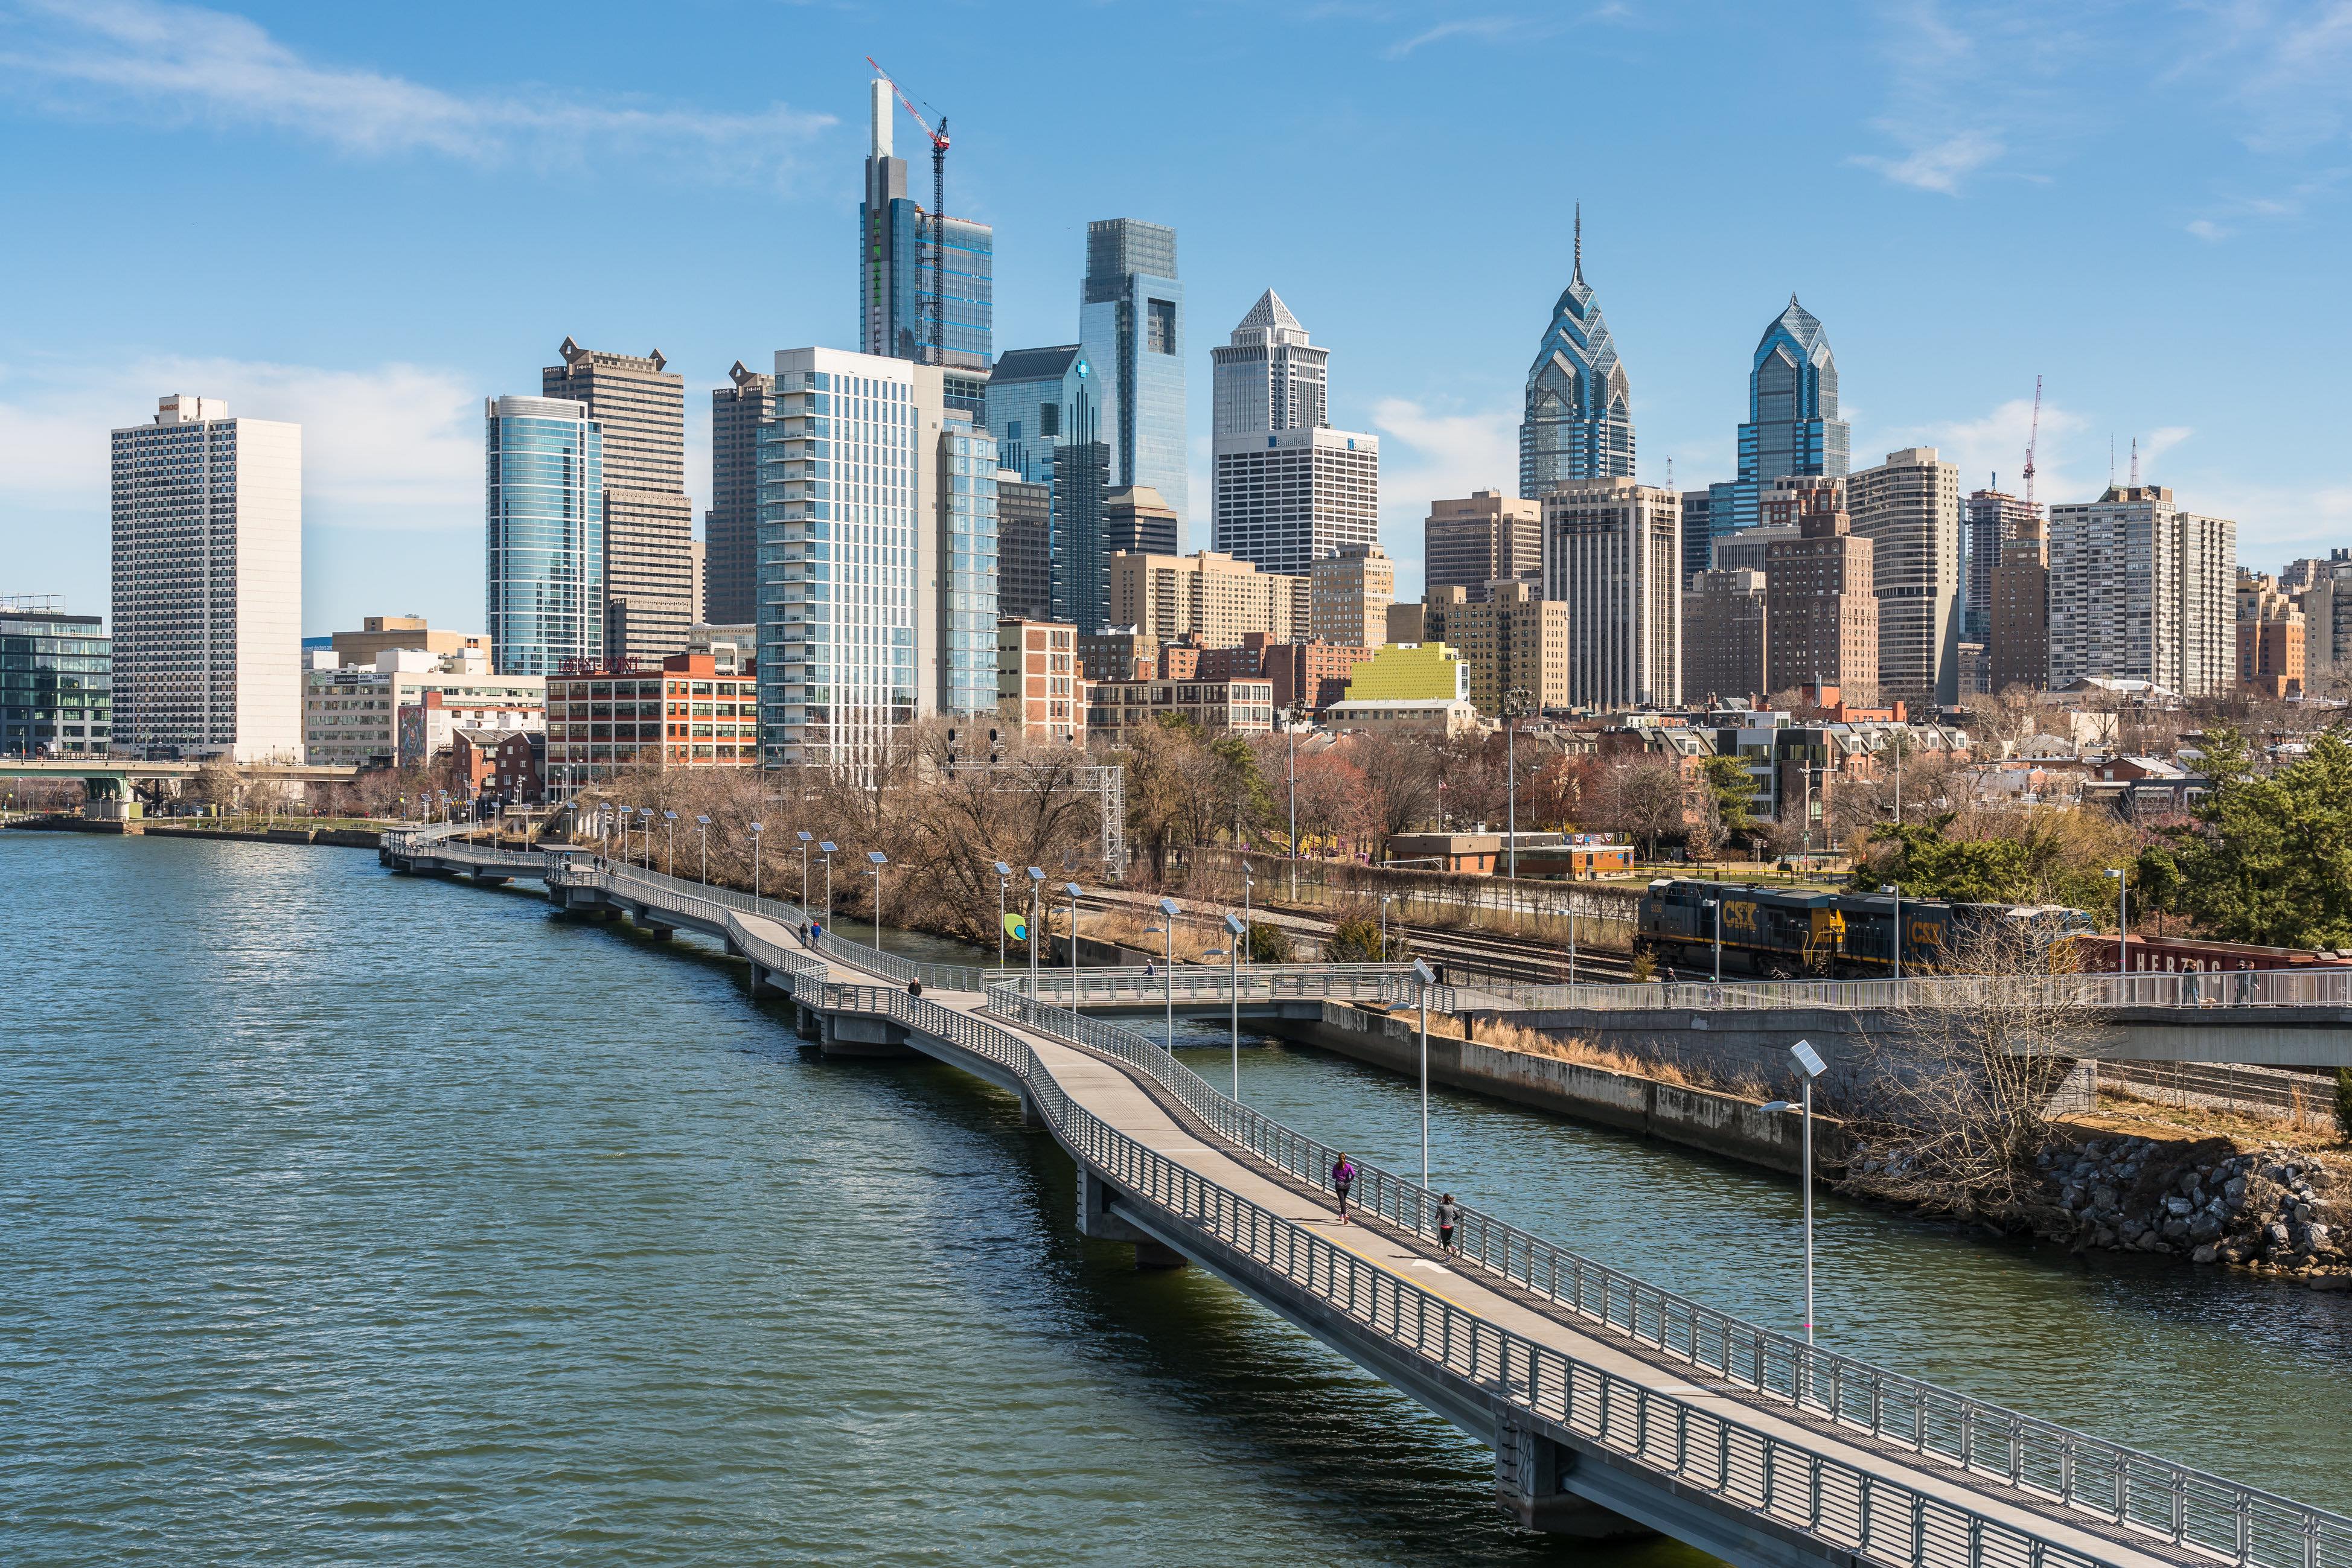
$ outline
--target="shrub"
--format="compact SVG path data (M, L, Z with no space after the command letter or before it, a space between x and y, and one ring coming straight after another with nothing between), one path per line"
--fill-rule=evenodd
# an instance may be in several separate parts
M2339 1135L2347 1141L2352 1141L2352 1069L2338 1067L2336 1077L2334 1102L2334 1116Z
M1266 922L1254 921L1249 925L1245 940L1247 959L1255 963L1286 963L1292 959L1293 948L1289 935L1283 928Z
M1376 919L1355 917L1339 921L1324 945L1324 960L1332 963L1403 962L1412 956L1410 946L1401 932L1390 932L1385 956L1382 952L1381 927Z

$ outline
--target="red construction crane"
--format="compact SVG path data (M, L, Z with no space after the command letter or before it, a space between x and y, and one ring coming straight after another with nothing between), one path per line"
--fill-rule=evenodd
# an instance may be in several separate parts
M2030 507L2033 503L2036 469L2036 449L2038 445L2038 423L2042 387L2042 377L2037 373L2036 387L2030 434L2023 471L2025 482L2025 499Z
M943 283L944 161L950 143L947 120L943 115L935 130L895 79L871 55L865 57L878 77L888 85L901 105L931 141L934 175L934 200L931 211L932 329L931 335L932 364L942 364L944 316Z

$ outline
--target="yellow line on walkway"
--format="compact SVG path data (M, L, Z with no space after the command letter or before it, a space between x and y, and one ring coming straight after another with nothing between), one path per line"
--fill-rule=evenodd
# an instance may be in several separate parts
M1324 1238L1334 1245L1367 1261L1399 1282L1436 1296L1474 1317L1482 1315L1478 1311L1449 1294L1407 1276L1383 1260L1349 1245L1327 1231Z

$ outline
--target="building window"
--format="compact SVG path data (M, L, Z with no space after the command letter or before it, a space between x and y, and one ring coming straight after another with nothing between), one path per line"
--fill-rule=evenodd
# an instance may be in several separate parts
M1146 344L1148 351L1170 355L1176 354L1175 305L1170 301L1151 299L1148 301Z

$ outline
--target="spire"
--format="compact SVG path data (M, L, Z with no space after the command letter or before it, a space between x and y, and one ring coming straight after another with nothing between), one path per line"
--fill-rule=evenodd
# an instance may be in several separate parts
M1575 204L1574 233L1574 257L1573 280L1581 283L1581 228L1580 202Z
M2136 489L2140 486L2139 460L2137 446L2137 436L2131 440L2129 486Z

